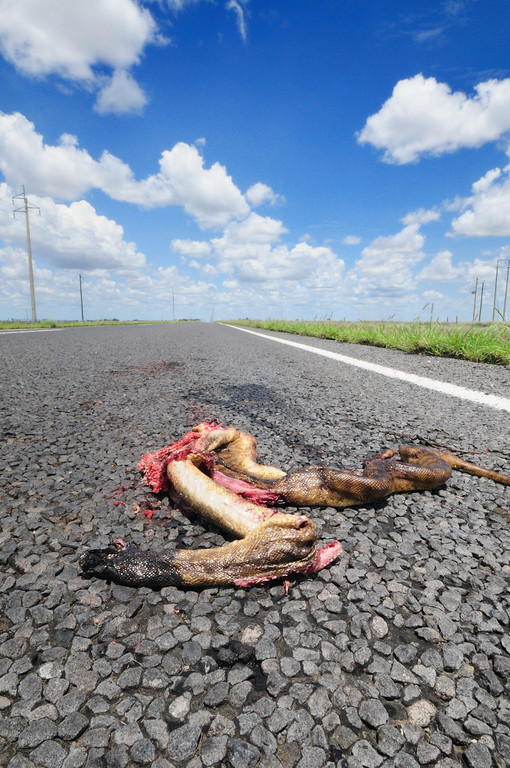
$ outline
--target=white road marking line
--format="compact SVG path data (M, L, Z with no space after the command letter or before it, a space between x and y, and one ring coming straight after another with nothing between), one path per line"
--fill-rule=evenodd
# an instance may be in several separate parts
M0 329L0 335L17 334L21 333L44 332L50 332L63 330L60 328L42 328L40 329L25 329L3 330Z
M425 388L499 410L510 411L510 399L494 395L490 395L483 392L444 382L361 360L327 350L313 347L309 345L285 339L278 338L270 335L242 327L226 324L231 328L249 333L269 340L323 356L328 358L391 378L404 381Z

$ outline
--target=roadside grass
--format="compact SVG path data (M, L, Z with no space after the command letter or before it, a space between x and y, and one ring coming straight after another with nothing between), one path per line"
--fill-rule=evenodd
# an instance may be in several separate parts
M64 321L44 320L35 322L25 321L0 321L0 330L42 329L93 326L128 325L153 324L159 324L167 322L178 322L176 321L121 321L113 319L109 321L108 319L96 321Z
M487 323L447 323L415 321L411 322L396 322L392 320L376 322L319 321L245 320L231 321L240 325L350 343L397 349L410 353L453 358L501 365L510 366L510 322Z

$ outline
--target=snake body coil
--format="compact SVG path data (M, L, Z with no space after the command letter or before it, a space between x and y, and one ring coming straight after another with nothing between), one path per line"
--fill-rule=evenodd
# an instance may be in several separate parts
M153 492L171 490L205 519L226 530L237 539L218 548L169 552L147 552L116 538L106 549L88 550L80 559L82 570L86 573L131 586L163 587L170 586L253 585L294 573L311 574L331 563L342 551L341 543L334 542L318 548L316 526L310 518L273 510L269 505L282 504L341 507L373 503L393 493L436 489L449 479L453 468L510 485L510 477L469 463L451 453L421 446L402 446L397 450L389 450L366 461L362 473L314 465L288 474L277 468L259 464L255 437L232 428L225 428L202 422L177 442L152 454L144 454L138 466Z

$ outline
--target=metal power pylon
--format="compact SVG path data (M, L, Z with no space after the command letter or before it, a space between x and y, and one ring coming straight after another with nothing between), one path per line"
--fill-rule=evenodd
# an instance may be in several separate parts
M29 205L27 199L24 185L22 185L23 192L12 198L14 206L16 200L23 200L23 204L21 207L15 208L13 214L21 212L25 213L26 222L27 250L29 273L31 299L32 321L34 324L37 320L33 271L30 234L29 217L29 210L34 209L40 210L39 206Z

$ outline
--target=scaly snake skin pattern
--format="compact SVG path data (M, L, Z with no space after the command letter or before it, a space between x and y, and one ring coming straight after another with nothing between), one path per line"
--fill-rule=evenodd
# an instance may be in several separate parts
M448 452L421 446L402 446L397 450L388 450L366 461L362 472L313 466L289 473L274 467L259 464L255 437L231 427L223 428L213 423L202 422L177 442L152 454L145 454L138 465L147 484L156 493L169 490L208 521L224 529L237 539L218 548L158 552L144 551L117 538L107 548L87 551L79 560L84 573L136 587L236 585L246 587L295 573L313 574L341 555L342 546L336 541L317 548L317 527L308 516L287 514L269 507L275 504L342 507L371 504L393 493L436 489L449 479L453 468L510 485L510 476L472 464Z

